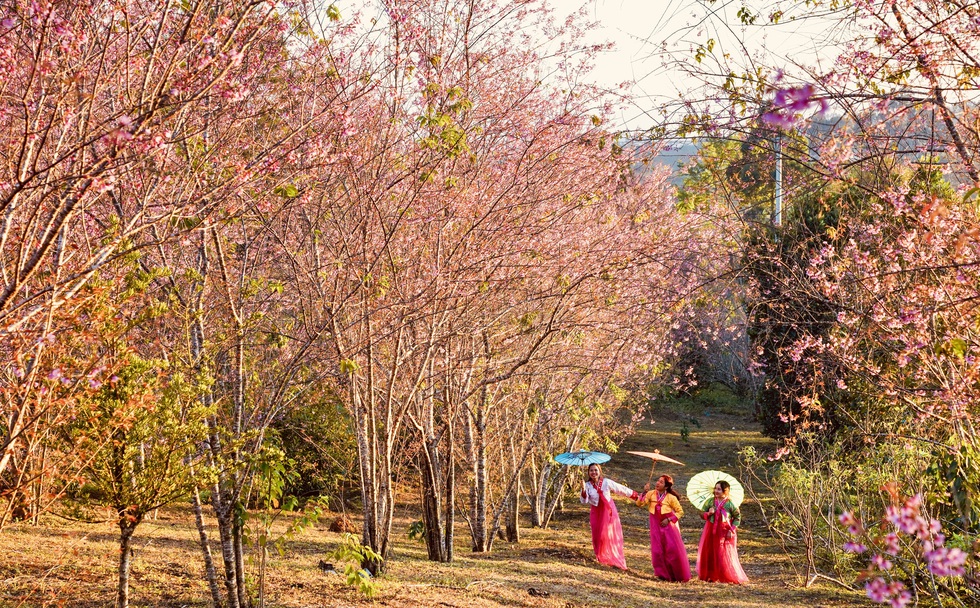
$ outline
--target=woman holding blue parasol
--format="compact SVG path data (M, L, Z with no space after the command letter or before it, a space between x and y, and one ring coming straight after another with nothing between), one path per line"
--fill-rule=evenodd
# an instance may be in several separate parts
M588 465L588 477L583 482L580 498L582 503L590 505L590 522L595 556L600 563L626 570L623 535L618 511L612 499L612 493L617 493L635 500L639 497L638 493L627 487L603 477L600 464L609 461L610 455L599 452L580 451L561 454L555 457L556 462L569 465Z

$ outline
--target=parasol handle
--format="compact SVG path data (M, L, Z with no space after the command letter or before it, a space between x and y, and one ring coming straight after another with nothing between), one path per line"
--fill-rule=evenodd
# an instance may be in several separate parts
M650 475L649 473L647 485L652 488L652 479L656 464L656 460L653 460L651 466Z

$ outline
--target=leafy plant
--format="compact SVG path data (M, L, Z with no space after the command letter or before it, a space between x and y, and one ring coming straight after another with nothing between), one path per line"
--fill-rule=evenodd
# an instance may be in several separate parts
M365 568L361 567L363 563L368 562L380 563L384 559L369 547L362 545L355 536L349 533L344 533L340 544L330 555L331 559L340 562L346 562L344 573L348 585L356 588L368 598L371 599L377 594L378 588L377 584L370 572Z
M295 510L299 504L298 497L284 493L289 483L294 483L299 474L295 469L295 462L277 447L265 444L257 457L256 466L256 500L260 509L251 513L243 510L247 533L254 536L253 540L259 551L259 570L258 603L259 608L265 607L265 583L269 548L273 548L280 556L285 554L286 543L299 533L314 525L327 507L327 499L322 497L306 506L302 515L293 521L281 535L275 537L272 533L273 524L286 512Z
M409 526L407 534L410 540L424 541L425 530L424 521L422 520L418 520L411 523Z

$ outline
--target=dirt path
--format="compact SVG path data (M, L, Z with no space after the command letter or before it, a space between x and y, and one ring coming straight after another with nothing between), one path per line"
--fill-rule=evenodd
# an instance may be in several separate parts
M781 606L810 608L871 605L863 596L829 584L805 589L777 544L765 531L757 503L745 502L739 552L752 583L742 587L701 583L674 584L654 580L650 563L646 512L617 498L626 540L628 573L597 565L592 555L587 509L574 501L548 530L523 529L520 545L499 542L490 556L469 553L464 522L457 531L457 559L451 566L426 562L424 546L407 538L408 524L417 517L409 511L395 523L396 554L381 582L381 591L373 605L397 607L433 607L486 608L529 606L545 608L683 606L738 608ZM118 547L114 528L110 524L90 525L53 521L43 529L17 525L0 534L0 606L111 606ZM657 468L673 475L682 494L691 475L707 468L719 468L735 474L737 448L751 444L764 449L771 444L740 416L702 415L700 429L691 425L686 442L682 437L683 419L676 416L645 423L605 468L606 476L640 489L649 474L649 461L624 451L658 449L688 464L684 467ZM189 511L183 508L164 511L158 520L145 522L136 535L131 595L134 606L208 606L208 593L202 577L203 568ZM326 531L326 523L290 544L285 557L272 557L268 607L336 607L372 605L344 584L340 575L322 573L317 566L336 545L340 535ZM692 566L700 524L692 507L681 523Z

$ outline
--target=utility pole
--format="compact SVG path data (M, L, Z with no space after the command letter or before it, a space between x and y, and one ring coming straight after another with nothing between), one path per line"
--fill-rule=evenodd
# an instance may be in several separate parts
M777 227L781 226L782 206L782 166L781 143L781 131L777 131L774 148L775 164L775 174L774 178L775 182L774 195L774 225Z

